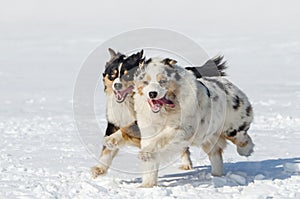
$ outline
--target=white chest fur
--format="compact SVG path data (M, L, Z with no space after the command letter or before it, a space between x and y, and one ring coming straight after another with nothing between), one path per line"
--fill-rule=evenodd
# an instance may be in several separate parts
M120 103L116 102L116 101L113 95L109 96L107 96L107 117L108 121L116 125L116 126L123 127L135 121L136 120L134 110L132 97L128 96L127 97L124 102Z

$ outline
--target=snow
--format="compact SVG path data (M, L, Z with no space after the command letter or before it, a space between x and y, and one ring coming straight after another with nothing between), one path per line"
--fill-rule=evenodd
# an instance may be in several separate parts
M228 60L229 67L228 72L230 79L247 93L254 107L255 119L250 132L255 144L255 153L247 158L238 156L235 147L229 144L224 154L225 175L221 177L212 177L210 173L210 163L204 153L197 148L191 147L194 169L190 171L178 171L179 161L162 169L159 175L159 186L151 189L143 189L137 188L141 181L138 171L140 170L135 148L126 147L113 162L112 168L106 176L92 179L89 168L97 163L96 155L89 152L81 141L73 118L72 107L72 92L80 64L92 49L111 35L96 34L81 34L73 30L65 29L66 32L49 27L39 31L28 29L23 35L7 33L1 40L0 52L6 56L0 56L0 112L0 198L146 198L289 198L300 198L300 106L299 57L300 51L299 32L289 32L271 33L267 35L254 34L211 34L193 30L190 34L197 35L196 40L203 45L211 56L221 52ZM100 97L102 101L96 111L99 125L105 128L104 99ZM102 138L101 133L92 137L100 142ZM52 33L61 31L59 36ZM95 90L100 94L102 88Z

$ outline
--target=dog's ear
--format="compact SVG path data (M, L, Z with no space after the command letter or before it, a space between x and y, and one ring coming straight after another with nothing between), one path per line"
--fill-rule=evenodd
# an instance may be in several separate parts
M143 50L140 51L140 52L130 55L126 60L127 63L131 65L135 65L135 66L141 62L142 62L144 58L143 57Z
M133 59L136 61L142 61L143 59L144 52L143 49L141 51L133 55Z
M140 60L139 64L139 68L142 69L144 68L145 64L145 58L144 58Z
M174 66L177 62L178 61L168 58L166 58L160 62L171 67L175 67Z
M144 50L142 49L141 51L137 53L137 55L139 58L141 60L144 54Z
M115 57L117 54L113 49L109 48L108 49L109 53L111 57L111 59Z

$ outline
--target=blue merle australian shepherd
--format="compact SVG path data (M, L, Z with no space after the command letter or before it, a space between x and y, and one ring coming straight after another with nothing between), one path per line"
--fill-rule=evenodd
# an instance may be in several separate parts
M223 175L223 167L222 152L226 145L228 139L237 146L238 153L243 156L249 156L253 151L254 144L247 132L253 119L253 111L247 97L239 88L223 77L207 77L197 78L194 73L183 68L177 65L175 60L155 58L142 63L137 71L135 78L135 84L136 94L134 96L134 106L136 113L136 118L141 134L141 150L138 157L142 160L143 177L141 187L152 187L157 185L157 179L159 163L169 157L181 151L188 146L192 145L201 147L207 153L212 166L212 175L217 176Z

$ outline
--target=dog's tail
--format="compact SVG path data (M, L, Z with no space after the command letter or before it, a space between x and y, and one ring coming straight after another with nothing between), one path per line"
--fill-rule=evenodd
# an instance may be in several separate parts
M226 66L226 61L223 61L224 56L215 56L217 57L208 60L204 65L197 67L187 67L184 69L190 70L193 72L196 77L196 78L200 78L204 76L208 77L221 76L226 76L225 70L229 67Z
M214 65L216 65L219 72L221 76L227 76L226 72L225 71L228 67L226 65L226 61L223 61L224 57L225 56L217 56L211 60L216 64Z

